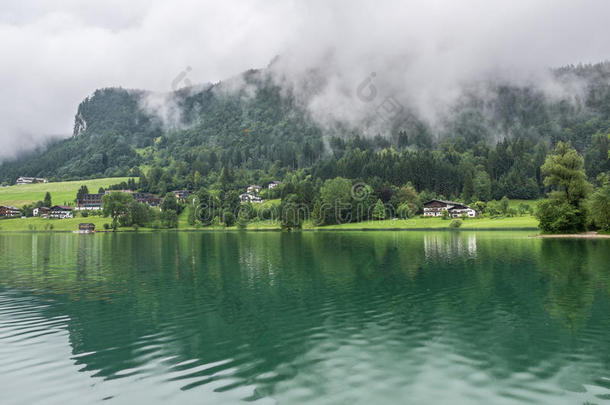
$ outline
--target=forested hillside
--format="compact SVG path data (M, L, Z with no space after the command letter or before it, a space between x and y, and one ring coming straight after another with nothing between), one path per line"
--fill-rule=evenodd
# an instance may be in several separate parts
M450 198L461 198L468 201L498 199L502 197L529 199L540 197L545 191L539 168L557 141L569 141L585 158L587 175L591 180L610 169L608 156L610 125L610 63L564 67L553 72L557 82L574 91L552 96L535 86L521 87L503 83L487 84L484 98L478 92L466 93L442 122L431 125L408 109L384 130L372 135L365 130L342 130L341 122L330 132L311 119L302 101L277 85L261 71L250 71L229 82L179 90L169 95L157 95L144 91L115 88L98 90L79 105L75 119L74 136L0 165L0 181L11 185L20 176L38 176L58 180L118 176L139 176L142 190L161 193L174 188L213 188L229 181L238 188L250 183L290 177L310 178L314 183L339 176L369 183L382 196L385 190L411 182L415 188Z

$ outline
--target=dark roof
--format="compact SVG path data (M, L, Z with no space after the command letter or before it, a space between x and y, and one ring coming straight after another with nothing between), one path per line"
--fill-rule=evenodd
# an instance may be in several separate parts
M437 199L433 199L423 204L426 205L433 202L440 202L444 204L451 205L457 205L466 207L470 208L467 204L453 201L443 200Z
M71 210L74 208L67 206L56 205L56 206L51 207L51 210L58 210L56 209L63 210Z

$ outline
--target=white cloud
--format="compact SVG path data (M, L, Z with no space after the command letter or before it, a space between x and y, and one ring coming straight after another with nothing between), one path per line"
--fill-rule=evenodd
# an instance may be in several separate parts
M602 0L543 0L535 2L520 0L493 2L480 0L456 1L332 1L241 0L222 2L186 0L171 1L81 1L7 0L0 7L0 89L0 141L11 146L0 149L0 159L14 154L24 136L36 143L51 134L70 135L77 104L97 88L111 86L169 91L174 78L188 66L193 67L187 77L192 83L218 81L250 68L265 66L275 55L283 55L275 70L287 77L289 83L297 83L312 68L321 68L328 85L321 95L312 100L310 107L316 116L358 120L370 113L370 107L353 97L357 85L372 72L376 72L375 84L381 94L396 94L426 115L433 116L439 106L458 94L462 82L498 75L518 80L534 77L546 68L572 63L601 61L608 58L610 30L606 20L610 12L610 3Z

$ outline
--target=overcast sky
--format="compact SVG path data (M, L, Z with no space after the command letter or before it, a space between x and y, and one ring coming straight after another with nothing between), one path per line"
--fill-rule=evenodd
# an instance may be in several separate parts
M478 1L430 0L346 1L232 0L223 1L179 0L168 1L120 0L3 0L0 7L0 160L53 134L70 135L77 104L97 88L112 86L170 91L173 81L188 67L192 68L186 76L191 83L218 81L248 69L266 66L275 55L283 56L277 70L295 83L307 68L318 67L327 75L329 82L328 96L317 99L311 108L348 119L353 110L336 95L352 94L356 86L374 71L382 92L395 87L410 92L419 103L423 112L451 93L460 82L491 75L500 75L517 80L535 77L546 68L581 62L597 62L610 59L610 2L604 0Z

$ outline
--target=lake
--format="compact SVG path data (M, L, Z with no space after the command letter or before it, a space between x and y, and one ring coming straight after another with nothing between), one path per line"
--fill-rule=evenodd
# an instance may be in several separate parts
M528 238L528 232L443 232L259 232L135 233L86 235L64 234L0 234L0 404L85 404L104 400L109 404L233 404L251 401L258 404L395 404L399 403L496 404L536 403L547 404L610 403L610 240L556 240Z

